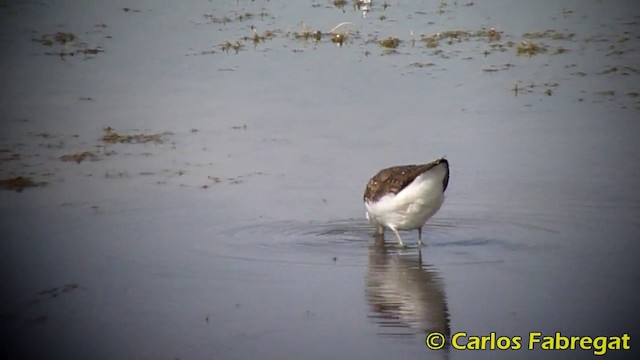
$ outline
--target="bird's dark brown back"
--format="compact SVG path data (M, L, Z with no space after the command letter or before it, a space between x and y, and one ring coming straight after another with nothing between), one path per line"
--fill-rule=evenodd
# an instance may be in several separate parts
M408 165L392 167L384 169L378 172L368 183L365 190L364 197L364 201L376 201L388 193L397 194L419 176L423 173L440 164L444 164L446 168L446 173L443 182L443 189L446 190L449 180L449 164L445 157L427 164L417 165Z

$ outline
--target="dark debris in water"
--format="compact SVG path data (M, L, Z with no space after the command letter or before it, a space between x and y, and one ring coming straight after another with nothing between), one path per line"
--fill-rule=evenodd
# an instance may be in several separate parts
M342 46L346 40L347 39L347 35L343 33L337 33L331 35L331 41L339 46Z
M562 40L574 40L576 33L564 33L554 30L550 29L540 32L528 32L523 34L523 38L531 40L534 39L541 39Z
M228 52L232 49L236 54L244 48L246 43L251 42L254 49L259 45L257 44L263 43L268 40L275 38L280 31L276 29L268 29L260 33L256 27L252 25L250 29L252 32L252 36L245 36L237 40L227 40L219 45L220 49L224 52ZM216 50L204 50L199 53L203 55L210 54L214 54Z
M236 54L244 47L244 44L239 41L231 42L233 41L225 41L224 43L220 45L220 48L225 52L229 52L230 49L233 49Z
M263 172L255 171L248 174L230 178L228 178L228 183L234 185L243 183L247 178L252 177L256 175L265 175Z
M230 23L237 22L242 22L256 18L263 20L269 17L269 14L264 10L259 13L255 13L244 11L238 11L233 13L229 15L225 15L205 14L203 16L208 24L219 24L226 25Z
M143 134L145 133L123 134L117 133L114 128L108 127L104 129L104 134L101 139L104 143L114 144L118 143L127 144L147 143L151 142L159 144L164 142L163 137L164 136L172 134L168 132L161 133Z
M597 73L597 74L602 75L609 74L613 74L613 73L622 75L626 76L634 74L639 74L640 72L636 69L630 66L609 66L602 71Z
M109 170L105 171L104 177L108 179L123 178L128 178L129 176L129 174L125 171L107 171Z
M55 51L47 51L43 54L53 56L58 56L62 58L78 55L84 55L84 58L90 58L105 51L101 46L90 46L85 42L80 41L78 37L74 33L68 32L58 32L50 34L43 34L32 39L35 42L37 42L49 48L55 48ZM95 26L99 29L97 32L101 32L107 27L103 23ZM110 36L105 36L105 38L110 38Z
M419 40L424 43L427 48L436 48L443 44L452 45L472 40L472 39L484 41L490 43L494 43L500 41L503 35L503 32L492 28L489 29L483 28L477 31L461 30L447 30L428 35L426 34L421 34ZM502 46L500 44L491 44L492 47Z
M54 287L42 290L38 293L38 295L53 298L57 297L62 294L71 292L79 288L79 285L76 283L70 283L60 287Z
M533 82L527 85L521 85L517 82L511 90L515 96L532 93L540 93L548 96L552 96L555 90L558 88L559 84L554 82L548 82L541 85L535 84Z
M615 90L605 90L603 91L598 91L594 93L597 95L608 97L612 97L615 96Z
M79 152L71 154L64 155L60 157L60 160L67 162L75 162L79 164L80 163L85 160L93 161L97 160L97 156L98 155L93 152L87 151L81 151L83 152Z
M448 44L451 45L457 42L467 40L471 37L471 33L467 31L461 30L449 30L447 31L440 32L430 35L421 35L421 41L425 43L428 48L435 48L439 46L441 41L443 41Z
M516 51L517 55L526 55L531 56L547 52L547 46L541 43L535 43L525 40L524 40L516 45Z
M395 37L388 37L384 39L377 42L382 46L382 47L394 49L398 47L400 43L400 39L399 39Z
M76 41L77 37L72 33L68 32L58 32L51 34L44 34L39 37L31 39L36 42L38 42L45 46L52 46L56 44L59 45L65 45L70 44Z
M230 185L242 184L251 176L264 174L258 171L226 177L209 176L208 185L202 186L202 178L207 178L207 173L200 173L201 180L195 180L188 168L176 170L168 169L161 171L151 168L119 169L112 161L120 154L142 158L157 155L147 146L142 146L145 152L135 151L139 147L128 144L143 144L147 143L160 144L170 143L169 145L156 147L165 150L176 150L176 143L170 139L171 132L149 132L136 130L122 132L112 127L105 127L101 136L94 140L94 144L88 144L81 140L70 143L70 139L80 139L81 135L75 134L67 135L42 131L26 132L30 136L36 138L33 143L41 151L36 153L24 148L27 144L19 142L11 144L0 143L0 161L6 169L0 175L0 189L22 192L25 188L47 186L55 178L57 183L64 182L64 177L56 178L56 173L69 169L57 167L54 172L33 171L25 172L20 169L27 168L36 169L45 164L51 164L50 160L78 163L108 160L109 167L104 167L96 172L84 172L80 176L89 178L124 179L136 176L146 177L159 176L163 180L181 178L179 186L188 187L206 187L220 182ZM242 123L229 126L228 131L248 131L248 125ZM212 165L212 163L195 163L187 162L186 166L191 166L195 169ZM200 134L200 129L189 129L189 134ZM166 184L169 182L153 180L157 184ZM74 145L82 148L69 151ZM87 167L83 171L92 171L93 167ZM142 165L153 163L144 161ZM37 143L42 140L48 143ZM86 147L93 145L93 149Z
M42 186L46 184L45 182L35 182L31 177L16 176L18 177L9 178L0 180L0 187L6 190L21 192L26 188L31 187L37 187Z
M67 294L79 288L78 283L69 283L62 286L47 288L37 292L34 297L26 301L26 302L30 307L48 300L57 298L63 294ZM31 326L36 326L44 324L49 320L49 316L46 314L42 314L35 316L31 316L18 313L11 313L4 315L0 315L0 320L17 321L21 320L24 325Z
M337 8L344 11L344 7L346 6L347 2L346 0L333 0L333 5Z
M93 137L94 143L87 144L79 134L68 135L43 131L26 132L32 139L32 143L40 152L36 153L25 148L28 144L19 142L11 143L0 143L0 160L6 168L0 175L0 188L11 191L22 192L24 188L48 185L54 178L56 184L64 182L66 177L57 177L57 173L68 171L69 167L57 168L53 171L20 171L24 168L38 169L45 165L51 164L51 160L79 163L103 160L106 166L95 171L95 166L82 167L83 172L77 174L85 178L104 179L129 179L133 177L145 177L145 182L150 177L159 177L163 179L153 179L153 184L165 184L178 182L180 187L190 187L207 188L215 184L234 185L242 184L252 176L265 174L259 171L223 176L209 176L205 169L198 175L198 168L204 169L214 164L187 161L186 166L191 167L176 170L168 169L161 171L146 166L154 166L155 162L144 161L138 162L146 168L120 168L118 164L119 154L124 156L142 158L156 155L155 149L169 151L176 149L176 142L170 137L174 134L168 131L160 132L133 130L124 132L109 126L103 129L102 135ZM243 123L229 125L226 131L248 131L248 125ZM145 144L148 143L169 145L152 147L141 145L134 146L128 144ZM189 130L186 134L197 135L201 130L194 128ZM209 151L205 145L202 150ZM208 178L204 185L202 180Z
M7 153L7 155L0 155L0 162L4 162L15 161L19 160L23 157L18 153L12 153L11 150L5 149L0 149L0 154L5 153Z
M267 175L264 173L259 171L255 171L247 174L234 177L230 177L225 179L228 184L232 185L236 185L244 183L246 179L257 175ZM207 177L212 183L203 185L200 188L207 189L212 185L218 184L222 183L223 179L219 176L209 176Z
M249 36L244 36L237 40L226 40L218 46L223 52L228 53L232 50L234 54L237 54L246 47L246 43L252 43L254 50L260 44L279 36L302 40L312 40L317 43L326 38L330 42L340 46L344 45L350 36L348 31L339 31L337 30L354 24L345 22L338 25L328 32L324 32L320 30L313 29L303 23L299 31L285 33L278 29L268 29L261 32L253 25L249 28L253 33ZM199 55L208 55L217 53L212 49L199 51ZM293 52L301 52L294 49Z
M408 65L411 67L417 68L421 68L435 66L435 64L430 62L431 63L427 63L415 62Z
M507 70L515 66L515 65L508 63L506 63L499 67L495 66L487 67L488 68L483 68L482 71L486 73L495 72L505 70Z
M316 30L313 29L309 27L304 23L303 23L301 28L299 31L292 34L294 38L307 40L311 39L315 41L320 41L325 34L321 31L316 29Z

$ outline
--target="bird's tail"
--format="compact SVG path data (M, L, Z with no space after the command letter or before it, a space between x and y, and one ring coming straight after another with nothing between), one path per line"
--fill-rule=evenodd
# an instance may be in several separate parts
M445 166L446 170L445 176L443 180L443 191L445 191L446 190L448 186L449 180L450 175L449 164L448 160L444 157L443 157L438 160L437 159L438 165L441 164L442 164Z

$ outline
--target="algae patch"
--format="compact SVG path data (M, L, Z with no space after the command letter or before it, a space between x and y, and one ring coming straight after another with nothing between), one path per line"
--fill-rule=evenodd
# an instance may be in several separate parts
M167 132L161 133L157 133L147 134L143 133L123 134L117 133L112 127L108 127L104 129L104 134L101 139L103 142L111 144L121 143L125 143L129 144L134 143L147 143L152 142L158 144L160 144L164 142L163 136L172 134Z
M29 177L18 176L16 177L0 180L0 187L4 189L18 192L22 192L24 188L31 187L36 187L44 185L46 183L36 183Z
M64 155L60 157L60 160L67 162L71 162L72 161L78 163L78 164L85 160L94 161L97 159L97 155L93 152L87 151L82 151L84 152L79 152L77 153Z

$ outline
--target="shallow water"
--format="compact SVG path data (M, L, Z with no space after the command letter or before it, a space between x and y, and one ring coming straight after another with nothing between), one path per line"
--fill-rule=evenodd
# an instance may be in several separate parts
M607 351L607 358L633 358L638 327L640 200L639 89L640 7L633 1L497 1L485 2L399 1L375 2L365 19L350 1L341 9L329 1L290 2L266 1L111 2L74 4L58 1L0 3L0 180L24 176L43 186L0 191L0 276L2 287L0 323L6 342L2 351L14 358L179 358L183 359L312 358L588 358L593 351L497 351L427 350L424 340L427 332L522 336L536 330L545 334L631 336L631 351ZM362 195L366 181L380 168L400 164L427 162L444 155L450 160L452 173L445 204L425 228L426 246L417 248L415 231L402 234L409 246L400 250L388 234L385 242L375 238L364 218ZM110 144L101 140L108 126L120 134L162 134L160 142ZM69 31L78 38L72 43L45 45L43 35ZM549 47L545 53L517 56L516 47L524 40ZM327 33L342 21L347 37L341 47L333 43ZM436 48L421 40L453 30L469 32L439 39ZM398 49L385 49L375 42L392 35L400 39ZM85 150L94 157L78 163L59 159ZM300 38L301 32L321 29L322 40ZM501 34L495 41L482 34L493 28ZM255 45L251 25L259 32Z

